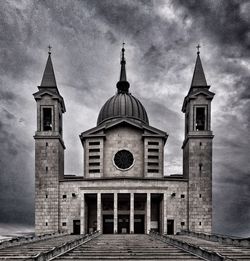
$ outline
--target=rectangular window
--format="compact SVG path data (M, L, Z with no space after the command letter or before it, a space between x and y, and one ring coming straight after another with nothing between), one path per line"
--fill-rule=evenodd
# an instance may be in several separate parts
M197 107L196 110L196 124L195 122L196 131L201 131L205 130L205 107Z
M181 222L181 226L184 226L185 224L185 222Z
M89 149L89 152L92 153L96 152L100 152L100 151L99 147L98 149Z
M62 136L62 116L59 112L59 132Z
M148 145L159 145L159 142L156 142L150 141L149 140Z
M199 170L201 173L203 165L202 163L199 163Z
M100 162L89 162L89 166L100 166Z
M148 149L148 152L157 152L158 154L159 150L160 149L150 149L152 148Z
M100 145L100 142L98 141L94 142L89 142L89 146L95 146Z
M159 163L157 162L148 162L148 166L159 166Z
M183 194L181 194L181 198L185 198L185 195Z
M92 159L100 159L100 156L98 155L90 155L89 157L90 161Z
M62 226L66 226L67 225L65 221L64 223L63 221Z
M90 168L89 173L100 173L100 169L91 169Z
M74 193L72 193L72 197L75 198L76 198L76 194Z
M68 198L66 197L68 196L64 194L62 197L64 199Z
M155 155L148 155L148 159L159 159L159 156Z
M52 129L52 109L50 108L43 108L43 131L51 131Z
M186 117L186 134L188 134L189 130L189 115L187 112Z
M148 173L158 173L159 172L158 169L148 169Z

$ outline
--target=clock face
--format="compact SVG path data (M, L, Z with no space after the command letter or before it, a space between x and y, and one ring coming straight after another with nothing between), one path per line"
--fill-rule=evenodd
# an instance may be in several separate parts
M127 150L121 150L117 152L114 157L114 163L117 168L123 170L127 170L131 167L133 166L134 160L133 154Z

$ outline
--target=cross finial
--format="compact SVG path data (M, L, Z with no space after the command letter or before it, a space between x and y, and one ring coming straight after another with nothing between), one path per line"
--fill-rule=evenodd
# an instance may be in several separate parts
M50 44L48 47L49 50L48 53L51 54L51 50L52 48Z
M121 58L121 63L125 63L125 57L124 52L125 54L125 48L124 47L125 43L123 41L122 45L122 49Z
M200 50L201 46L199 44L196 46L197 50L197 54L200 54L199 48Z

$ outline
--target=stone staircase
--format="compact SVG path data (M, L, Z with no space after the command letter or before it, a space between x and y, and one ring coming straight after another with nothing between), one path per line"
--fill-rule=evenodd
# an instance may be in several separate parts
M237 246L232 244L226 243L214 242L210 240L207 240L193 236L185 235L176 235L172 236L168 236L168 238L171 238L178 241L196 246L197 246L208 251L211 251L219 253L226 260L246 260L250 261L250 246L249 244L245 246Z
M88 260L92 261L99 260L108 260L112 261L117 260L152 260L161 260L174 261L180 260L184 261L199 260L204 260L169 244L167 244L159 240L153 238L147 235L101 235L97 237L84 244L80 245L72 250L52 260L57 260L70 261L74 260L78 261L83 260Z
M0 249L0 260L4 260L8 261L13 260L24 260L30 258L35 258L39 253L49 251L55 247L63 244L70 241L75 240L81 237L80 235L62 235L64 236L60 236L39 240L35 242L30 242L18 245L12 246L6 248Z
M109 235L103 235L97 232L89 235L59 235L40 238L35 238L30 242L22 242L26 240L15 241L12 246L8 246L0 249L0 260L11 261L21 260L36 261L57 260L72 261L74 260L79 261L90 260L88 261L104 260L108 260L112 261L117 260L142 260L146 261L153 260L164 260L168 261L175 260L189 261L194 260L214 260L218 261L229 260L250 260L250 239L234 241L228 239L223 241L213 241L213 238L201 238L200 235L180 235L166 236L155 233L148 235L129 234Z

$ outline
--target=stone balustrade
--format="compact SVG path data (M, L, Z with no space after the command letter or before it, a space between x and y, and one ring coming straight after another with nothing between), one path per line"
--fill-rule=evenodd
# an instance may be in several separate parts
M215 234L211 234L196 232L184 230L177 234L184 235L186 235L196 237L207 240L215 242L218 242L222 244L229 244L234 246L238 246L249 247L250 245L250 239L246 238L239 238L228 236L219 235Z
M83 244L100 235L100 232L98 231L93 232L93 233L85 235L78 239L75 239L53 248L54 249L48 250L49 251L39 253L38 255L31 259L29 260L40 261L46 261L52 259L50 258L58 257L75 248Z
M42 235L21 237L17 237L0 242L0 249L3 249L9 247L23 245L23 244L35 242L48 239L51 238L60 236L68 234L65 232L54 232L52 233L44 234Z
M210 251L201 247L195 245L190 243L180 241L180 240L169 237L166 235L162 235L158 233L152 231L151 230L149 235L153 237L154 238L159 239L162 241L175 246L191 253L198 256L203 258L207 260L216 261L222 261L226 259L218 253L213 251ZM230 260L232 259L228 259L226 260Z

